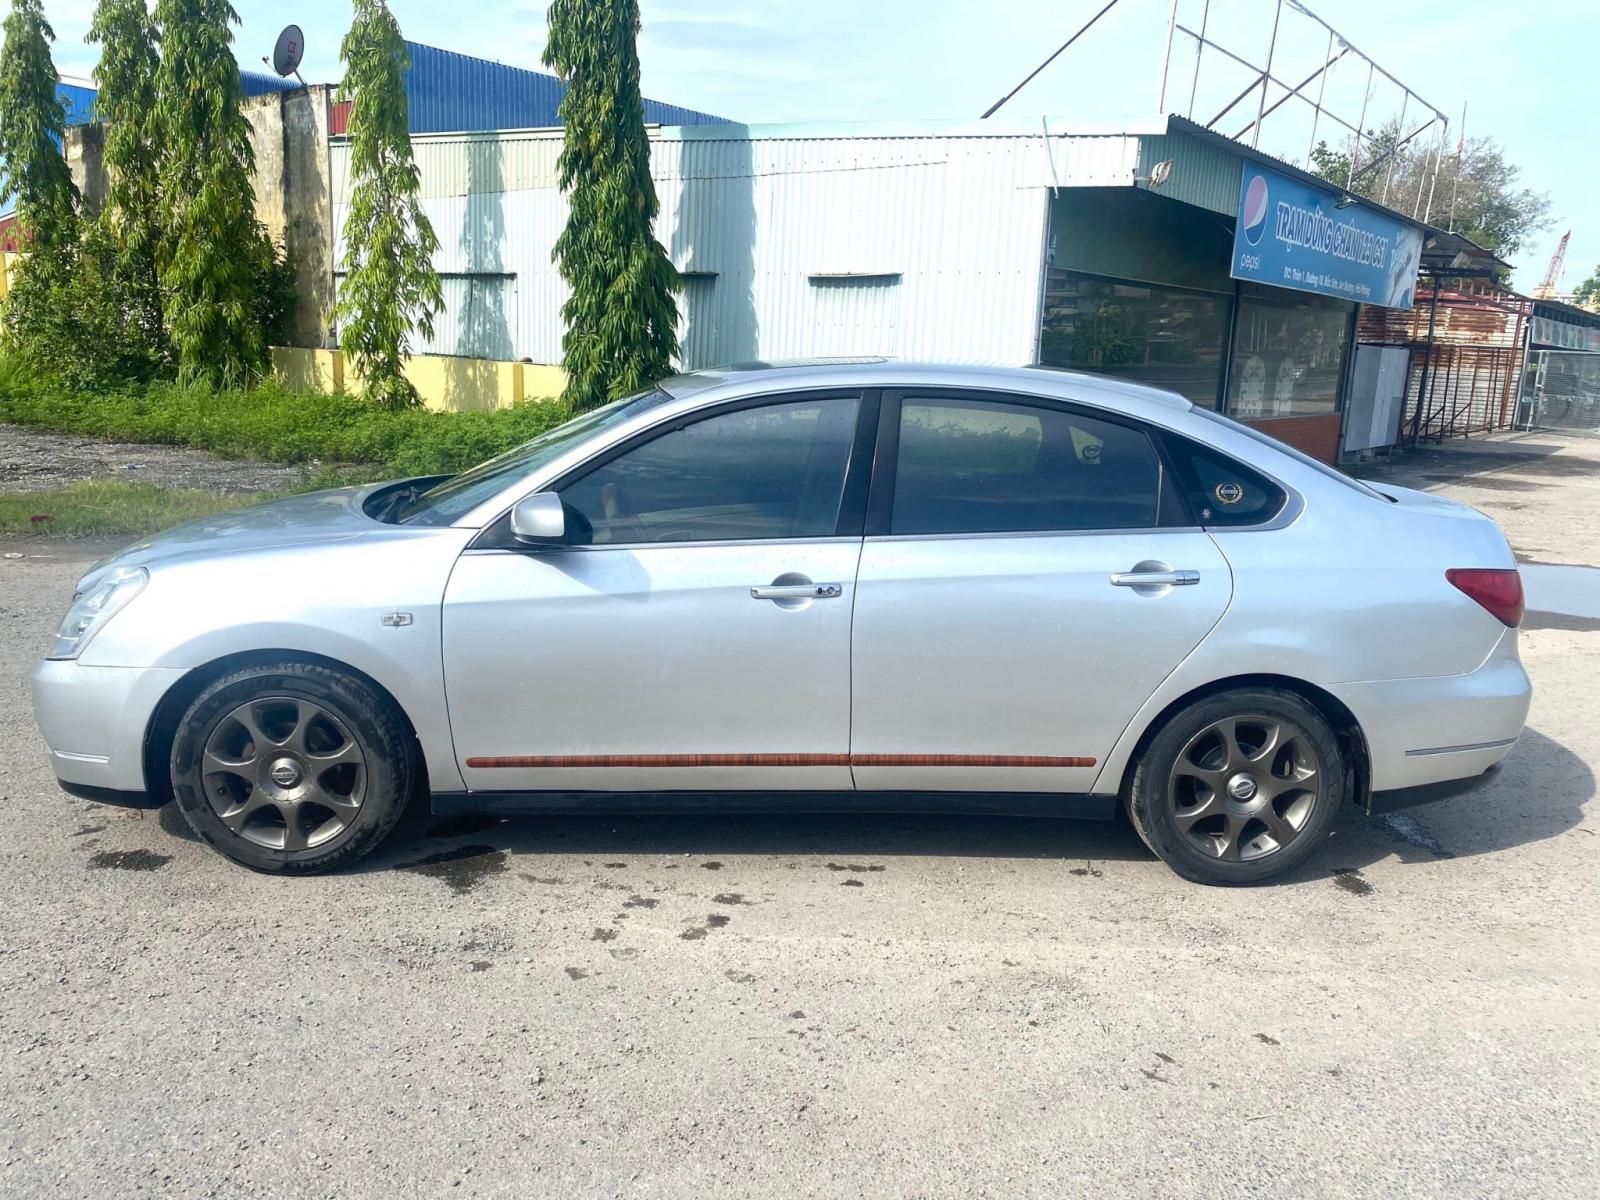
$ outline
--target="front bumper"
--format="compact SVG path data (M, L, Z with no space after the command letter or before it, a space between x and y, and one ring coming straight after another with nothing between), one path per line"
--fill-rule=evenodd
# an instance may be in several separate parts
M71 661L41 661L32 676L34 716L46 743L51 766L63 787L119 793L141 793L147 790L144 772L144 743L150 720L162 696L186 673L182 669L101 667Z

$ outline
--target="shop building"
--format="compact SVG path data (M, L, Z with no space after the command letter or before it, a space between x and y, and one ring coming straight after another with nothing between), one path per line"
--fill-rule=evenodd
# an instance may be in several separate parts
M1336 458L1351 381L1358 306L1411 306L1425 228L1180 118L1163 116L1141 127L982 124L964 127L707 125L651 129L653 173L662 207L656 234L683 275L683 365L692 369L750 359L870 354L962 362L1040 362L1162 386L1256 424L1327 461ZM424 349L432 353L559 362L564 287L550 255L567 215L557 178L559 130L523 130L424 135L414 138L425 208L440 238L446 305ZM347 148L335 137L332 167L336 229L348 197Z
M1059 188L1052 199L1039 354L1044 363L1112 374L1178 391L1195 402L1244 420L1328 462L1337 459L1352 385L1358 311L1365 307L1411 309L1427 227L1389 210L1341 193L1321 180L1178 117L1169 117L1163 134L1141 135L1134 176L1118 187Z

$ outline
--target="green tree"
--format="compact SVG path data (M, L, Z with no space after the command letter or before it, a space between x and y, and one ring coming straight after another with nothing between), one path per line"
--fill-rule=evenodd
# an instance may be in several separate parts
M644 126L636 40L639 27L638 0L552 0L547 12L549 32L543 61L565 80L569 89L560 106L566 134L559 162L560 181L571 205L568 222L553 252L572 294L562 309L567 326L563 341L563 364L569 375L567 399L576 412L634 392L669 374L678 349L676 295L682 282L652 230L659 206L649 168L649 145Z
M1573 303L1594 312L1600 312L1600 266L1597 267L1592 275L1577 286L1574 292Z
M0 50L0 156L8 172L0 188L0 201L13 200L24 249L5 305L5 343L35 358L55 358L73 338L65 322L70 319L70 308L61 302L73 274L78 247L77 192L60 148L66 114L57 93L57 76L49 46L56 39L38 0L13 0L11 13L4 22L4 43Z
M164 235L157 255L166 324L182 376L232 384L249 380L265 367L267 345L260 312L261 284L273 270L274 251L255 215L251 175L254 163L249 127L241 111L242 88L229 27L239 19L228 0L158 0L154 16L162 47L150 136L164 151L159 170L159 218Z
M1397 124L1392 123L1369 132L1361 147L1351 183L1353 136L1337 147L1321 141L1311 153L1307 169L1332 183L1421 219L1425 214L1432 225L1451 228L1504 259L1512 258L1531 236L1548 226L1549 196L1519 185L1521 169L1506 159L1504 150L1491 138L1466 139L1459 155L1450 155L1448 146L1436 165L1439 148L1427 135L1397 148L1401 135Z
M107 198L85 250L91 252L115 295L115 328L108 331L126 357L154 362L166 356L166 346L158 268L158 175L162 146L152 137L159 63L154 26L143 0L100 0L86 40L104 47L97 70L96 118L104 127L103 159L108 175Z
M402 370L411 328L431 336L433 316L443 305L440 281L430 262L438 240L418 201L419 177L412 153L404 74L410 62L398 25L382 0L356 0L354 20L340 50L347 69L340 97L354 100L349 125L352 184L349 214L345 224L345 274L336 308L342 346L365 385L367 399L388 407L416 406L421 400Z

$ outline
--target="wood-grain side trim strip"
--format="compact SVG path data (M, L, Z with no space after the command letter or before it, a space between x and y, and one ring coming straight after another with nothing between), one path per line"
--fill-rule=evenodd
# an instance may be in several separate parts
M1097 761L1094 757L1009 755L928 754L851 754L849 765L867 767L970 767L993 768L1082 768L1095 766Z
M694 754L672 755L655 754L623 755L522 756L473 757L467 759L467 766L473 768L533 768L537 769L590 768L653 768L758 767L814 767L850 765L850 756L845 754L770 753L766 754Z
M841 766L886 767L1073 768L1094 767L1098 761L1092 757L1007 755L770 753L764 754L739 754L512 756L468 757L466 766L477 769L552 769L760 767L820 767Z

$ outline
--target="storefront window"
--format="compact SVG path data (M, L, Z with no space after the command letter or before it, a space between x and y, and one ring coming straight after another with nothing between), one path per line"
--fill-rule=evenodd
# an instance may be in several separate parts
M1130 283L1058 269L1050 271L1039 356L1044 364L1115 376L1174 391L1207 408L1216 407L1231 299L1224 295Z
M1227 413L1241 421L1333 413L1337 409L1340 379L1351 329L1352 303L1325 297L1246 284L1241 286L1239 311L1228 384Z

